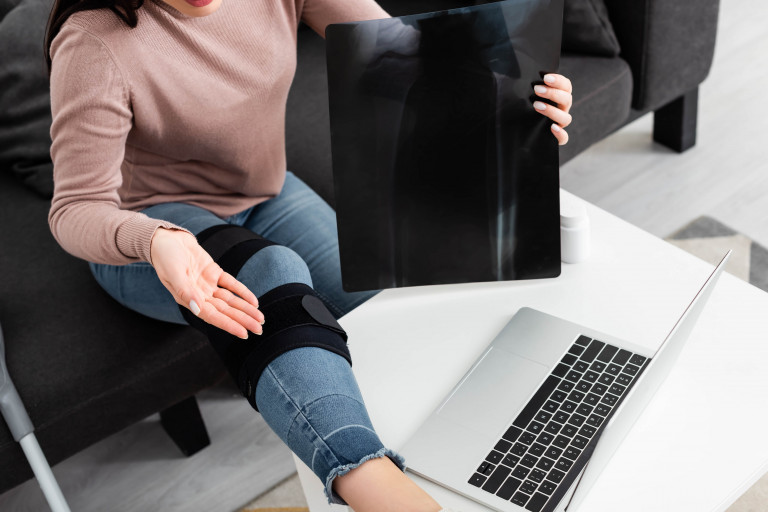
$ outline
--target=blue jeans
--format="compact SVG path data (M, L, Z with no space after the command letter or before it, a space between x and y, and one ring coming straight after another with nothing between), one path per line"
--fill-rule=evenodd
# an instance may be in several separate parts
M333 480L371 458L387 456L403 469L404 465L401 456L383 446L373 428L351 368L343 357L320 348L306 347L286 352L272 361L259 378L255 400L265 421L300 459L325 483L326 494L332 503L345 503L332 489ZM202 208L180 203L165 203L152 206L142 211L148 216L172 222L196 234L214 225L226 223L243 226L278 244L261 249L247 261L236 277L258 297L280 285L298 282L312 286L333 314L339 317L373 296L375 292L346 292L342 290L335 212L313 191L289 171L283 189L277 197L223 220ZM162 284L150 263L139 262L129 265L119 266L90 263L90 268L98 283L116 300L128 308L153 318L180 324L186 323L173 297Z

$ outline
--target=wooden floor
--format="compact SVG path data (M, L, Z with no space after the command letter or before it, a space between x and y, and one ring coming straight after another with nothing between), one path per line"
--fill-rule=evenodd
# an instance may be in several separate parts
M562 167L561 182L565 189L662 238L701 215L710 215L768 247L768 101L765 96L768 85L768 3L763 0L721 0L721 14L715 60L711 74L700 89L698 145L681 156L650 142L651 118L647 115L582 154ZM245 403L234 397L228 388L206 391L202 398L203 415L211 431L213 445L191 459L182 459L152 417L96 445L57 466L55 472L74 511L184 511L231 512L292 472L292 463L287 451ZM33 481L0 496L0 510L17 512L46 510L42 497ZM738 505L738 511L763 510L764 501ZM764 485L755 496L767 496Z

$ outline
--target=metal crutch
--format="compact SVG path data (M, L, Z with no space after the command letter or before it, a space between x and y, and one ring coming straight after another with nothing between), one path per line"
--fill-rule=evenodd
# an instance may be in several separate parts
M47 461L34 434L34 428L7 370L4 351L4 339L0 325L0 412L8 425L15 441L19 442L34 473L50 507L53 512L71 512Z

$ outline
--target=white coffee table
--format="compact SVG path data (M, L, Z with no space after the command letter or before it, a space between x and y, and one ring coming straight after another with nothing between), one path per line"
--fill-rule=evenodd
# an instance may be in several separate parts
M376 429L386 446L398 450L476 359L488 343L520 307L529 306L651 348L657 348L714 267L585 202L592 225L592 256L587 262L564 266L561 277L549 280L472 284L386 290L340 320L348 334L355 372ZM768 469L768 406L768 294L728 274L723 275L677 366L601 476L581 510L592 512L723 511ZM326 504L321 483L302 462L295 460L311 512L347 509ZM467 512L488 509L418 477L410 475L444 506Z

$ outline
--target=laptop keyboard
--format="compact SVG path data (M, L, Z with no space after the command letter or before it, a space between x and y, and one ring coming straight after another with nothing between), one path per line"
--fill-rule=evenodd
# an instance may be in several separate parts
M533 512L553 510L588 460L601 431L632 385L648 363L648 358L585 336L580 336L471 476L469 483Z

